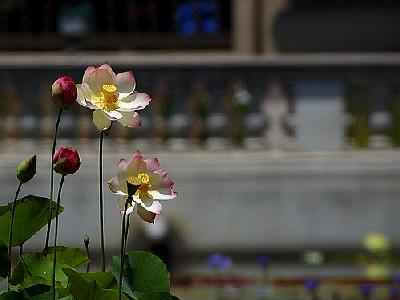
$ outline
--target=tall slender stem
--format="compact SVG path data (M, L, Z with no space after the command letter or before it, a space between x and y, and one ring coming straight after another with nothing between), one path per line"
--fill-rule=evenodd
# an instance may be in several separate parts
M127 235L125 231L127 230L125 223L126 225L126 214L128 207L129 199L127 199L125 203L124 212L122 221L121 232L121 240L120 259L120 265L119 284L119 300L123 299L122 298L122 286L123 274L124 266L125 252L126 242L125 238Z
M58 217L60 204L62 185L63 187L65 176L62 176L61 179L58 192L57 200L56 213L56 217L54 245L54 256L53 261L52 280L52 299L55 300L56 298L56 260L57 262L56 255L57 240L58 232Z
M129 232L130 220L130 214L126 216L126 224L124 240L124 255L125 257L127 246L128 236Z
M49 197L50 201L49 208L49 215L47 228L46 239L45 243L44 252L47 253L48 249L49 240L51 227L52 213L52 204L54 188L54 178L53 161L53 157L55 153L56 144L59 126L63 110L60 108L57 118L53 137L51 156L50 177L50 184Z
M104 131L100 131L99 152L99 207L100 229L100 240L101 246L100 244L101 252L101 271L105 273L105 260L104 239L104 217L103 196L103 147Z
M18 187L16 191L15 196L13 203L11 215L11 219L9 231L9 237L8 250L8 254L10 258L10 273L11 271L11 266L12 262L11 255L12 239L13 231L14 220L16 208L17 200L18 197L23 183L20 180ZM8 283L8 285L8 291L10 288Z

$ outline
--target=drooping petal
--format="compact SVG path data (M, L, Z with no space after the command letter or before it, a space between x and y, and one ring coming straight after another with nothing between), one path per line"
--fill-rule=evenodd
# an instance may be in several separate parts
M151 159L145 159L144 161L146 164L147 169L149 172L153 172L160 169L160 164L158 159L157 158L153 158Z
M115 177L110 178L108 182L108 185L111 191L115 194L122 195L126 195L125 189L121 188L122 185L120 185L118 177L117 177L113 176Z
M162 206L160 202L156 201L152 201L152 202L151 206L148 206L144 207L146 210L154 213L158 215L159 214L160 214L162 210Z
M104 69L108 71L111 75L114 81L115 81L116 74L115 73L112 69L110 65L107 63L103 63L105 64L100 65L99 69Z
M118 201L118 205L121 215L123 215L125 210L125 206L127 199L127 197L126 196L122 196ZM128 215L132 213L134 209L135 205L135 202L131 202L133 203L129 203L127 209L126 214ZM138 207L140 206L139 204Z
M131 93L135 88L136 83L135 80L133 73L130 71L126 71L128 72L119 73L116 75L115 82L117 89L119 93Z
M119 106L118 110L123 111L143 110L149 103L151 100L150 96L148 94L135 92L119 100L118 105Z
M169 194L165 194L158 192L160 191L154 190L149 191L147 192L154 198L152 199L161 200L169 200L177 198L178 194L178 193L171 190L171 193Z
M108 128L111 124L111 120L109 120L102 110L98 109L93 112L93 121L95 125L99 131L102 131Z
M147 210L140 205L137 205L137 212L138 214L142 219L143 220L149 223L154 223L155 217L156 219L157 214L153 212Z
M143 207L147 208L152 206L154 201L153 200L152 196L149 194L144 193L140 193L139 196L140 197L138 202L140 202Z
M113 84L114 82L112 75L107 69L102 69L96 68L96 69L88 74L85 82L88 86L92 92L99 94L102 90L103 85L108 84Z
M131 128L136 128L141 126L141 118L139 114L135 112L121 112L122 116L120 119L116 120L124 126Z

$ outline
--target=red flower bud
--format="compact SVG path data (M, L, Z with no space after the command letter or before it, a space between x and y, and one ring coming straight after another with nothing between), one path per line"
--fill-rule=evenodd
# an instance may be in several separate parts
M36 173L36 155L32 155L27 159L22 161L17 168L16 173L17 178L23 183L25 183L31 180Z
M71 77L67 76L62 76L55 81L52 86L52 100L56 106L62 109L67 109L76 101L77 97L77 89Z
M54 154L53 159L53 168L55 172L61 174L65 176L66 175L75 173L79 168L80 166L80 158L78 152L75 148L66 147L62 147Z

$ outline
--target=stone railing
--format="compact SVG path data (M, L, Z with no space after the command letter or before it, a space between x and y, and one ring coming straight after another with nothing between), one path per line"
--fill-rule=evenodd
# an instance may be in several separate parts
M261 149L337 150L355 147L392 147L400 144L400 109L398 104L400 83L400 55L301 55L270 57L205 55L156 55L150 56L82 54L78 56L56 55L0 55L0 85L1 91L0 114L5 123L0 130L2 138L51 138L55 113L49 97L50 83L62 73L71 74L78 83L85 68L88 64L99 64L107 60L118 70L133 69L136 75L139 90L148 92L153 98L152 105L143 112L143 127L133 131L115 125L111 138L144 138L169 147L197 144L212 148L239 146ZM61 136L67 138L90 138L98 136L91 122L89 111L75 107L65 115L60 132Z

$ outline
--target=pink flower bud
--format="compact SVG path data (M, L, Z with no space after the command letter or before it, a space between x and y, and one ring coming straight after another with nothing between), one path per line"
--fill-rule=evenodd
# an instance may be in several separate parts
M80 166L80 158L78 152L75 148L66 147L62 147L54 154L53 159L53 168L55 172L61 174L65 176L66 175L75 173L79 168Z
M22 161L17 168L16 173L17 178L23 183L25 183L31 180L36 173L36 155L33 155L28 158Z
M77 97L77 89L71 77L67 76L62 76L55 81L52 86L52 100L56 106L62 109L67 109L76 101Z

